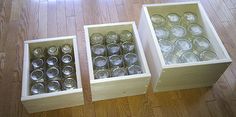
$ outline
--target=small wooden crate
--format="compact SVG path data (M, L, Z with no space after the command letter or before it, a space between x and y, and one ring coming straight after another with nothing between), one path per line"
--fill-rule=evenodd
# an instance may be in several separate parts
M92 96L92 100L95 101L108 99L127 96L143 94L145 93L149 82L150 76L151 76L149 70L146 60L145 56L139 36L136 26L134 22L126 22L122 23L103 24L97 25L90 25L84 26L86 43L87 53L89 72ZM134 34L137 53L139 58L140 64L143 69L143 73L141 74L131 75L120 77L116 77L101 79L95 79L94 76L93 66L91 53L90 40L90 35L93 33L101 33L105 35L106 33L110 31L120 32L123 30L128 30Z
M84 104L83 93L82 91L81 78L80 70L78 50L76 36L68 36L66 37L49 38L25 41L24 44L24 54L23 69L22 90L21 100L23 104L29 113L51 110L68 107L80 105ZM68 90L50 93L41 94L35 95L30 95L29 91L30 87L30 80L29 76L30 72L30 51L36 47L47 47L51 45L61 46L64 44L69 44L73 45L74 58L75 62L76 75L77 79L77 89Z
M183 89L201 87L210 86L214 84L221 76L230 64L231 63L231 59L226 50L215 30L204 9L200 2L182 2L180 3L173 3L157 4L143 5L141 12L141 17L139 25L139 32L148 62L152 76L152 83L153 91L156 92ZM185 63L169 65L166 65L159 46L158 41L153 28L152 23L150 19L150 16L156 13L165 16L169 13L175 13L182 14L187 11L195 12L201 20L200 22L205 29L207 36L213 47L216 53L219 58L218 60L206 61L199 62L195 63Z

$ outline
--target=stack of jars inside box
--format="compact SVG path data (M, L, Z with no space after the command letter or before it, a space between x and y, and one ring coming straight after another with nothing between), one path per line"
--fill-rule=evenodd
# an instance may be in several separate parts
M66 44L60 47L58 46L51 46L47 48L38 47L34 49L31 53L31 70L30 75L31 81L31 85L30 91L32 95L46 93L55 92L63 90L74 89L77 87L75 71L75 69L73 50L72 46L68 44Z
M207 35L203 28L199 23L199 21L198 17L195 13L191 12L184 12L183 14L171 13L170 13L165 16L159 14L155 14L150 17L159 43L160 48L164 57L165 63L168 64L185 63L212 60L219 59L211 46L211 44L207 37Z
M91 52L92 50L93 66L95 79L99 79L113 77L123 76L127 75L140 74L142 73L142 69L139 63L138 55L137 55L135 47L135 42L134 40L135 38L131 32L127 30L123 30L118 34L117 32L111 31L104 35L100 33L95 33L91 34L90 38Z

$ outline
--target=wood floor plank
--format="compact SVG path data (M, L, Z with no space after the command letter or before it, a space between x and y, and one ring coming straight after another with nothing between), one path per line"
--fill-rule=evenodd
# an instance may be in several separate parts
M42 38L46 38L47 36L47 23L48 25L47 20L47 15L48 17L47 12L48 12L47 7L47 2L40 2L39 7L39 30L38 28L39 33L39 37Z
M48 1L47 6L48 7L47 10L48 10L47 15L47 36L50 37L56 37L57 35L57 13L56 15L57 11L57 1L55 0L50 0L52 1Z
M57 35L59 36L63 36L67 35L66 24L66 18L65 7L66 9L65 4L65 0L57 0L57 14L56 12L57 16Z

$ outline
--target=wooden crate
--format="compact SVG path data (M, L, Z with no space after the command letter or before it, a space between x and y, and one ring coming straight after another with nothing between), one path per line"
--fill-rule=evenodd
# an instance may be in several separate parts
M29 113L51 110L68 107L80 105L84 104L83 94L81 82L81 78L79 60L78 50L76 36L69 36L65 37L60 37L52 38L40 39L25 41L24 44L24 53L23 70L22 89L21 100L23 104ZM69 44L73 45L73 48L76 72L77 82L77 89L68 90L50 93L41 94L35 95L30 95L29 91L30 87L30 80L29 76L30 72L30 51L36 47L47 47L51 45L61 46L64 44Z
M151 75L150 74L148 66L146 60L145 56L139 36L136 26L134 22L126 22L122 23L101 24L97 25L90 25L84 26L86 42L87 53L89 72L91 88L92 95L92 99L93 101L102 100L120 97L135 95L144 94L146 91L149 81ZM133 32L135 38L136 50L139 58L140 64L143 69L143 73L141 74L131 75L120 77L116 77L101 79L95 79L94 77L94 73L92 60L90 42L90 38L89 38L92 33L101 33L105 35L108 31L109 31L121 32L123 30L128 30L132 32Z
M148 62L149 67L152 75L152 81L151 79L153 90L154 92L158 92L165 91L191 88L210 86L214 84L221 76L227 68L231 63L231 59L226 50L215 30L204 9L200 2L182 2L178 3L153 4L143 5L141 12L141 17L139 25L139 32ZM150 19L150 16L156 13L165 16L170 12L175 13L182 14L186 11L194 12L199 16L200 22L205 29L207 36L213 47L216 53L219 58L218 60L206 61L199 62L195 63L184 63L178 64L166 65L159 46L158 41L153 28L152 23Z

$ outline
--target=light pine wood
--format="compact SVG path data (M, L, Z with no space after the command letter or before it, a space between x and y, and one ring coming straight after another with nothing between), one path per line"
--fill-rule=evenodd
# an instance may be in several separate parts
M109 99L121 97L145 94L148 86L151 75L149 70L144 52L135 23L133 22L122 22L120 23L99 24L97 25L88 25L84 26L87 55L88 60L89 74L91 87L92 97L92 101L95 101ZM94 76L94 72L93 67L91 50L90 41L90 36L94 33L100 33L104 35L105 35L110 31L114 31L118 33L118 34L123 30L128 30L133 33L136 52L138 56L140 65L142 68L143 73L142 74L132 75L123 76L104 79L95 79Z
M42 39L30 40L24 42L24 56L23 67L22 86L22 90L21 99L22 103L28 112L31 113L39 112L44 111L53 110L61 108L71 107L74 106L83 105L84 103L82 87L81 79L80 66L78 52L77 41L76 36L67 36L65 37L46 38ZM76 89L57 92L41 94L37 95L31 95L29 94L30 90L30 75L29 77L30 71L30 52L32 52L35 48L40 47L46 48L53 45L58 46L62 46L65 44L69 44L73 46L74 59L75 63L76 73L77 88Z
M180 2L178 3L149 4L145 5L144 4L141 12L141 16L139 24L139 30L140 36L142 40L145 51L151 71L152 75L152 86L154 92L169 91L173 90L194 88L210 86L214 84L221 76L231 63L231 59L228 54L213 26L200 2ZM177 13L181 15L187 11L193 12L197 14L199 23L203 26L206 31L207 37L211 43L212 47L219 58L217 60L196 62L194 63L186 63L166 65L158 43L158 40L154 31L150 17L154 14L160 14L165 16L169 13L173 13L173 12Z
M136 25L139 24L140 13L142 4L155 3L165 3L183 1L189 0L0 0L0 95L0 117L7 117L90 117L161 117L236 117L236 66L235 62L236 58L236 32L236 19L236 0L200 0L219 36L230 55L233 62L223 75L212 87L191 89L157 93L152 93L152 87L149 87L147 94L143 95L127 97L96 102L92 103L89 81L90 82L88 71L83 25L88 25L102 23L112 23L120 21L130 21L135 20ZM20 101L22 82L23 48L23 41L42 38L46 35L47 38L65 35L77 35L78 41L79 55L85 103L86 105L31 114L28 113ZM46 2L47 8L39 6ZM39 29L39 23L46 26L40 26L43 30ZM39 18L39 14L42 14L45 18ZM73 7L68 8L69 4L73 4ZM40 12L47 12L47 13L38 13ZM71 28L75 22L75 26ZM65 23L60 25L60 22Z

